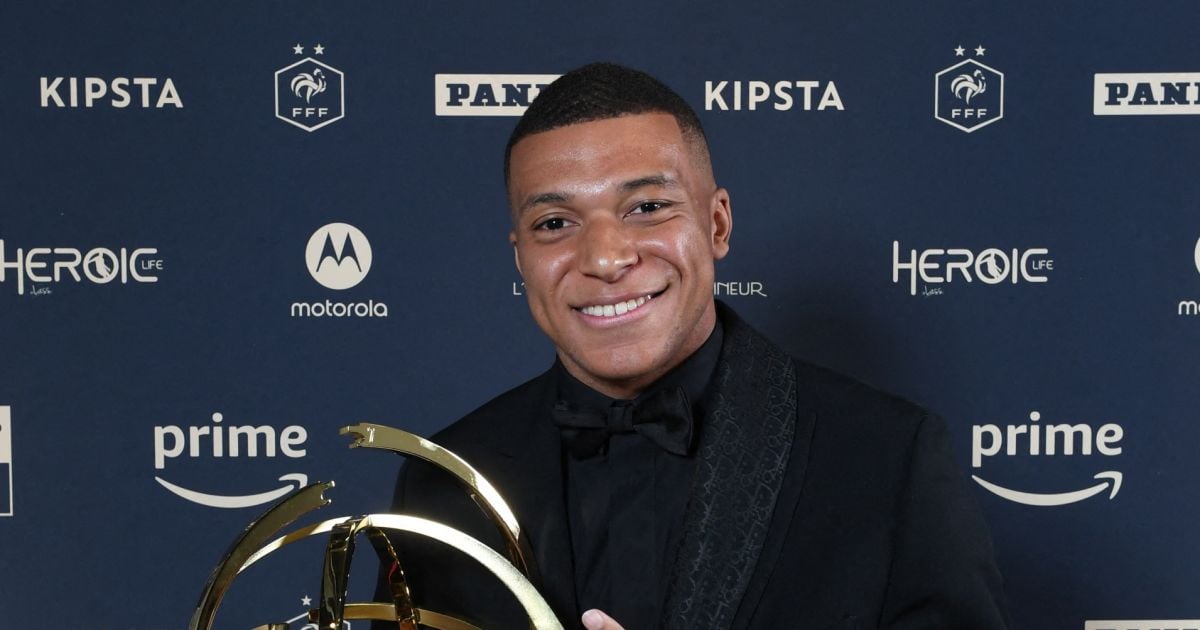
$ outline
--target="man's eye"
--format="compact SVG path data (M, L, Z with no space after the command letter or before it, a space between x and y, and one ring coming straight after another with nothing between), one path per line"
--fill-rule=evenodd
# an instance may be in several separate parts
M566 227L566 221L561 218L550 218L535 225L535 230L545 230L550 231L559 230Z
M635 213L647 214L666 207L668 204L661 202L653 201L651 202L644 202L636 206L631 213Z

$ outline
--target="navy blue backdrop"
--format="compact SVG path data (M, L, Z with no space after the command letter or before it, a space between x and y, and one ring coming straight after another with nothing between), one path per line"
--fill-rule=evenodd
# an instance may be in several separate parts
M531 322L511 256L501 168L503 143L522 108L552 76L588 61L607 59L645 69L673 86L698 110L709 134L718 181L731 191L735 221L731 255L718 266L717 295L795 354L918 401L948 418L959 459L990 522L1015 624L1022 629L1200 627L1198 518L1196 345L1200 338L1200 189L1195 148L1200 137L1200 10L1194 2L651 3L305 3L7 2L0 6L0 556L0 627L183 628L211 568L239 530L272 501L305 481L336 479L324 517L385 510L399 458L349 450L337 427L363 420L428 434L550 364L553 350ZM238 628L298 617L319 588L320 541L274 555L239 578L218 616L218 627ZM373 562L358 564L353 593L366 597Z

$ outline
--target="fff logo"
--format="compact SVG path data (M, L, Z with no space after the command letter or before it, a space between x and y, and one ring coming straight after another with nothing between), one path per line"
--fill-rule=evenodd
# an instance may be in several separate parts
M935 75L935 117L942 122L969 133L1002 119L1004 111L1004 77L1003 73L973 59L968 59L942 70Z
M310 56L275 71L275 95L276 117L309 132L314 131L343 118L345 111L344 73Z

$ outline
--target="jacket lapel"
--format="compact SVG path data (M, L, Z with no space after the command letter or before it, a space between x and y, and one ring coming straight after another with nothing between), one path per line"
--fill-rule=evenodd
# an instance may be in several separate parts
M547 415L548 410L544 402L554 384L548 371L539 377L530 389L527 408L529 415L523 422L513 424L513 429L497 450L504 460L497 477L512 481L508 483L497 483L498 490L509 503L533 548L538 578L533 581L547 601L564 622L574 619L577 609L574 581L573 553L569 535L564 495L560 434Z
M778 505L797 427L796 370L789 356L739 319L731 310L718 303L726 336L714 378L713 392L700 428L696 467L684 519L683 534L671 573L664 610L663 628L731 628L745 596L757 597L775 554L763 556L773 516L777 510L790 515L799 491L787 495L788 505ZM737 620L744 624L749 615L745 611Z

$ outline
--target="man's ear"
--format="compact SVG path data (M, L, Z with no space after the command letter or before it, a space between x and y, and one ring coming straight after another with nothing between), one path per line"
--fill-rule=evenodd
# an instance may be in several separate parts
M732 218L730 197L727 190L719 187L713 194L710 205L710 219L712 250L714 261L724 258L728 254L732 227Z
M519 255L519 251L517 247L517 237L515 231L510 231L509 236L509 241L513 248L514 262L519 274L524 278Z

